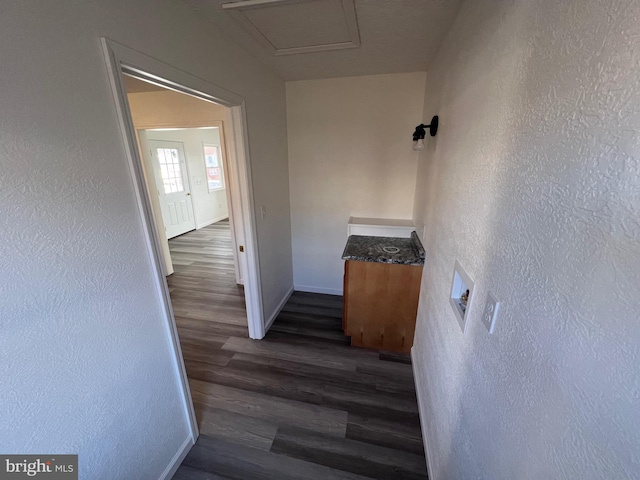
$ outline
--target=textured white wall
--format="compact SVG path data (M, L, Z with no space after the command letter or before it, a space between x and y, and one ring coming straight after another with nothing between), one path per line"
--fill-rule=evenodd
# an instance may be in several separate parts
M220 140L219 129L193 129L161 131L148 129L146 139L141 138L142 149L147 140L179 141L183 143L187 160L190 185L193 201L196 220L196 228L200 228L222 219L228 217L228 209L225 189L209 192L206 177L203 143L220 146Z
M640 479L640 304L637 293L640 277L640 1L605 1L467 0L427 74L424 120L439 113L442 127L420 158L414 220L427 225L425 265L415 346L416 364L434 479ZM467 334L463 336L447 299L454 263L458 258L476 283L476 305L472 306ZM479 319L489 289L503 302L494 335L490 337Z
M101 34L245 97L256 201L269 207L270 217L258 221L258 238L261 249L265 307L276 304L292 283L284 84L178 1L38 1L10 0L2 3L0 19L0 162L3 168L0 177L0 366L0 453L79 453L81 479L157 479L188 435L168 337L154 284L142 228L99 38Z
M412 73L355 77L320 80L288 82L286 86L294 277L297 290L342 294L343 262L340 258L347 239L347 224L350 216L411 219L418 153L411 149L413 128L421 122L424 97L425 73Z

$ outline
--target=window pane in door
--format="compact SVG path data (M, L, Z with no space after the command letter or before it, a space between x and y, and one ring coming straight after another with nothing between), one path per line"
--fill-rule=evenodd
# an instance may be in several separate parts
M160 172L162 177L165 194L176 193L184 191L183 177L177 149L165 148L157 148L157 154L160 165Z

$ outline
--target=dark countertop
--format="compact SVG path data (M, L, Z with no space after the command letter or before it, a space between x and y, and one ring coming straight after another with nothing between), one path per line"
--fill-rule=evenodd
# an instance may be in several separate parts
M393 264L416 265L424 265L425 255L424 249L416 233L412 231L411 238L384 237L351 235L348 239L342 257L343 260L349 260L373 262ZM384 247L391 247L391 249L399 249L396 253L384 251Z

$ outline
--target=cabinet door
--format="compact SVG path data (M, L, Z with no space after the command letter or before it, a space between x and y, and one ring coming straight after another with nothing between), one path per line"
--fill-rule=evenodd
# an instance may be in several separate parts
M345 325L345 334L352 337L352 345L398 352L409 352L413 342L422 268L422 266L397 265L367 262L348 261L345 294L345 306L347 314Z

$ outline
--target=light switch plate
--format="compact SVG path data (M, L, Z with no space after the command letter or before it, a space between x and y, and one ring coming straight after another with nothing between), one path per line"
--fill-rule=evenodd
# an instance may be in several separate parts
M496 299L490 291L487 295L487 300L485 306L482 317L482 321L485 326L488 330L489 334L493 334L496 319L500 304Z

